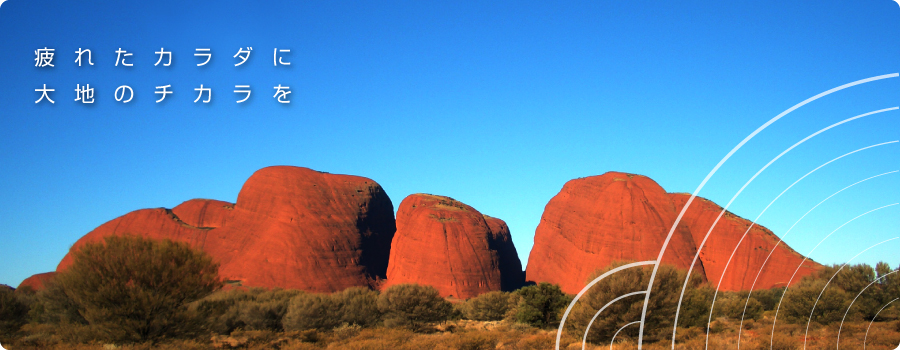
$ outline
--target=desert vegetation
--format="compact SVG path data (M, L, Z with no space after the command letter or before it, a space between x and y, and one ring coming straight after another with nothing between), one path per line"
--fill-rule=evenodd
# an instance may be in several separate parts
M493 291L464 301L444 299L434 287L411 284L394 285L379 291L356 286L330 295L292 290L231 287L224 289L217 274L218 266L206 255L180 243L125 236L85 245L73 255L73 264L39 291L0 288L0 342L8 349L232 349L552 349L563 313L573 297L562 292L557 285L542 283L529 285L512 292ZM760 349L798 349L806 339L808 348L823 348L837 345L838 330L843 348L892 349L900 342L900 301L900 276L886 263L875 265L829 266L785 289L717 293L699 274L690 277L679 309L678 304L686 272L670 266L661 266L648 305L644 339L646 349L670 349L676 310L678 315L677 349L731 348ZM640 293L649 280L650 269L639 267L623 270L601 281L583 295L568 317L562 339L562 348L580 348L586 330L587 348L633 349L645 295ZM595 273L592 278L625 263L617 263Z

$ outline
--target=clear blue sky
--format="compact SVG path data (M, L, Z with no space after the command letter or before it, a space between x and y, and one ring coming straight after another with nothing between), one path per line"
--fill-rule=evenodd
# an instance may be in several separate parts
M500 1L442 4L434 1L384 2L207 1L95 2L10 0L0 5L0 269L0 283L15 285L31 274L52 271L74 241L100 224L138 208L171 207L194 197L234 201L243 182L258 168L273 165L293 165L372 178L383 186L396 205L408 194L422 192L451 196L508 222L524 265L544 206L568 180L614 170L648 175L670 192L691 192L726 153L752 131L782 111L818 93L852 81L900 71L900 7L894 1L601 1L567 2ZM724 205L757 170L793 143L826 126L860 114L900 104L900 77L843 90L793 112L751 141L727 163L700 194ZM900 111L890 111L848 123L811 139L772 165L740 195L731 209L752 220L783 189L812 169L849 151L900 138ZM860 152L825 167L796 186L771 207L759 221L780 235L817 202L855 181L900 168L900 145L891 144ZM785 240L803 254L808 253L825 235L857 215L899 201L900 174L873 179L833 197L797 225ZM872 244L900 235L899 205L869 214L844 227L811 254L820 263L841 263ZM857 261L899 263L900 239L862 255ZM34 50L45 47L56 49L53 69L34 67ZM74 102L76 83L94 86L96 103L89 106ZM122 84L132 86L137 96L127 106L114 101L114 89ZM272 67L274 48L290 49L290 67ZM275 103L273 85L291 86L291 105ZM199 84L213 88L212 104L192 103ZM77 67L74 51L91 48L95 66ZM133 68L114 67L118 47L133 53ZM195 48L211 48L214 57L206 67L196 67ZM34 104L44 83L54 89L55 104ZM154 67L161 46L174 54L172 67ZM234 86L249 84L253 91L249 101L238 106ZM248 63L234 68L238 47L254 47ZM155 86L170 84L175 93L156 105Z

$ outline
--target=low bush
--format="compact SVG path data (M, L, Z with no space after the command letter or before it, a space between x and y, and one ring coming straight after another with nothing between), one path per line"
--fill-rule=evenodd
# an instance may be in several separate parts
M509 302L511 294L500 291L487 292L467 301L462 308L463 315L466 319L480 321L498 321L504 319L511 308Z
M411 284L399 284L387 288L379 297L377 303L378 309L382 312L385 325L389 327L407 327L413 329L418 329L427 324L447 320L452 312L452 305L442 297L434 287Z
M518 322L527 324L537 328L558 327L561 316L571 300L571 298L561 291L560 286L551 284L544 282L538 284L524 287L514 292L513 299L515 303L514 319Z

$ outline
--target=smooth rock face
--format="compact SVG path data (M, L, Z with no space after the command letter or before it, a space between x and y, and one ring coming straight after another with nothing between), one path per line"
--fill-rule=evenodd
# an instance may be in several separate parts
M572 180L566 183L563 188L547 205L535 233L535 242L530 255L525 277L528 281L557 283L565 293L576 294L585 286L591 274L610 265L613 261L641 261L656 260L663 243L677 215L674 205L663 188L645 176L614 172L609 172L602 175ZM669 252L662 261L687 269L696 252L692 236L686 229L679 228L669 244ZM696 270L702 274L704 266L696 266Z
M57 272L47 272L33 275L27 278L23 281L20 284L15 290L19 290L23 287L29 287L32 291L37 291L41 290L45 288L46 284L53 280Z
M810 260L803 261L805 257L795 251L782 242L779 245L779 238L769 230L726 211L719 220L701 251L700 258L706 269L706 275L712 286L718 285L721 278L720 289L729 291L755 289L766 289L786 286L794 271L800 268L791 284L798 282L802 277L812 274L822 266ZM703 198L696 197L679 224L688 227L696 242L701 243L723 208L713 202ZM691 194L676 193L670 195L679 211L683 208ZM727 263L727 273L721 277ZM755 286L753 283L759 274ZM745 234L743 241L737 246ZM770 258L768 254L774 250ZM767 257L769 259L763 267ZM728 262L733 253L733 258Z
M509 229L503 221L483 215L472 207L450 198L425 194L414 194L405 198L399 206L397 214L397 232L393 237L387 283L383 287L397 284L412 283L434 286L444 297L469 298L490 291L515 289L523 283L521 266L509 235Z
M559 283L564 292L574 294L580 292L593 272L608 266L614 261L649 261L656 260L666 236L689 195L669 194L652 180L644 176L611 172L601 175L569 181L547 205L535 235L535 243L530 255L526 275L527 281ZM662 259L663 263L686 269L690 266L699 246L721 208L710 201L697 198L677 228ZM751 223L727 212L702 250L694 270L710 281L713 286L717 285L729 255ZM778 240L764 227L754 227L737 252L722 283L722 290L749 289L762 262ZM783 244L770 260L754 289L768 288L785 284L803 257ZM808 261L795 278L795 282L819 268L818 264Z
M292 288L315 292L334 292L353 286L375 286L377 279L385 279L391 240L396 229L393 216L393 207L387 195L376 182L363 177L329 174L298 167L278 166L261 169L251 176L240 191L236 204L218 201L197 199L185 202L173 209L148 209L135 211L106 223L89 233L74 244L73 250L88 242L100 241L104 236L130 234L159 239L169 239L186 242L209 253L220 265L220 275L227 280L250 286ZM67 255L56 269L60 271L71 265L71 257Z

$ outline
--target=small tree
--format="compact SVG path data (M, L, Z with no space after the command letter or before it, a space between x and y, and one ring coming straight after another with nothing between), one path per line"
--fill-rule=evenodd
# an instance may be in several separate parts
M162 338L189 335L198 325L190 315L186 305L211 293L221 287L217 264L205 253L192 249L189 245L168 240L157 241L135 236L109 236L101 243L89 243L73 253L73 263L68 269L58 274L56 281L77 306L82 317L108 340L120 342L140 342Z
M390 287L380 294L377 302L378 308L383 314L385 325L389 327L406 327L417 329L428 323L444 321L449 317L453 310L451 303L445 300L434 287L411 284L399 284Z
M541 281L538 285L526 286L514 292L518 297L518 302L516 303L515 320L520 323L524 323L536 327L555 327L559 324L562 312L571 300L566 294L562 292L559 286Z

